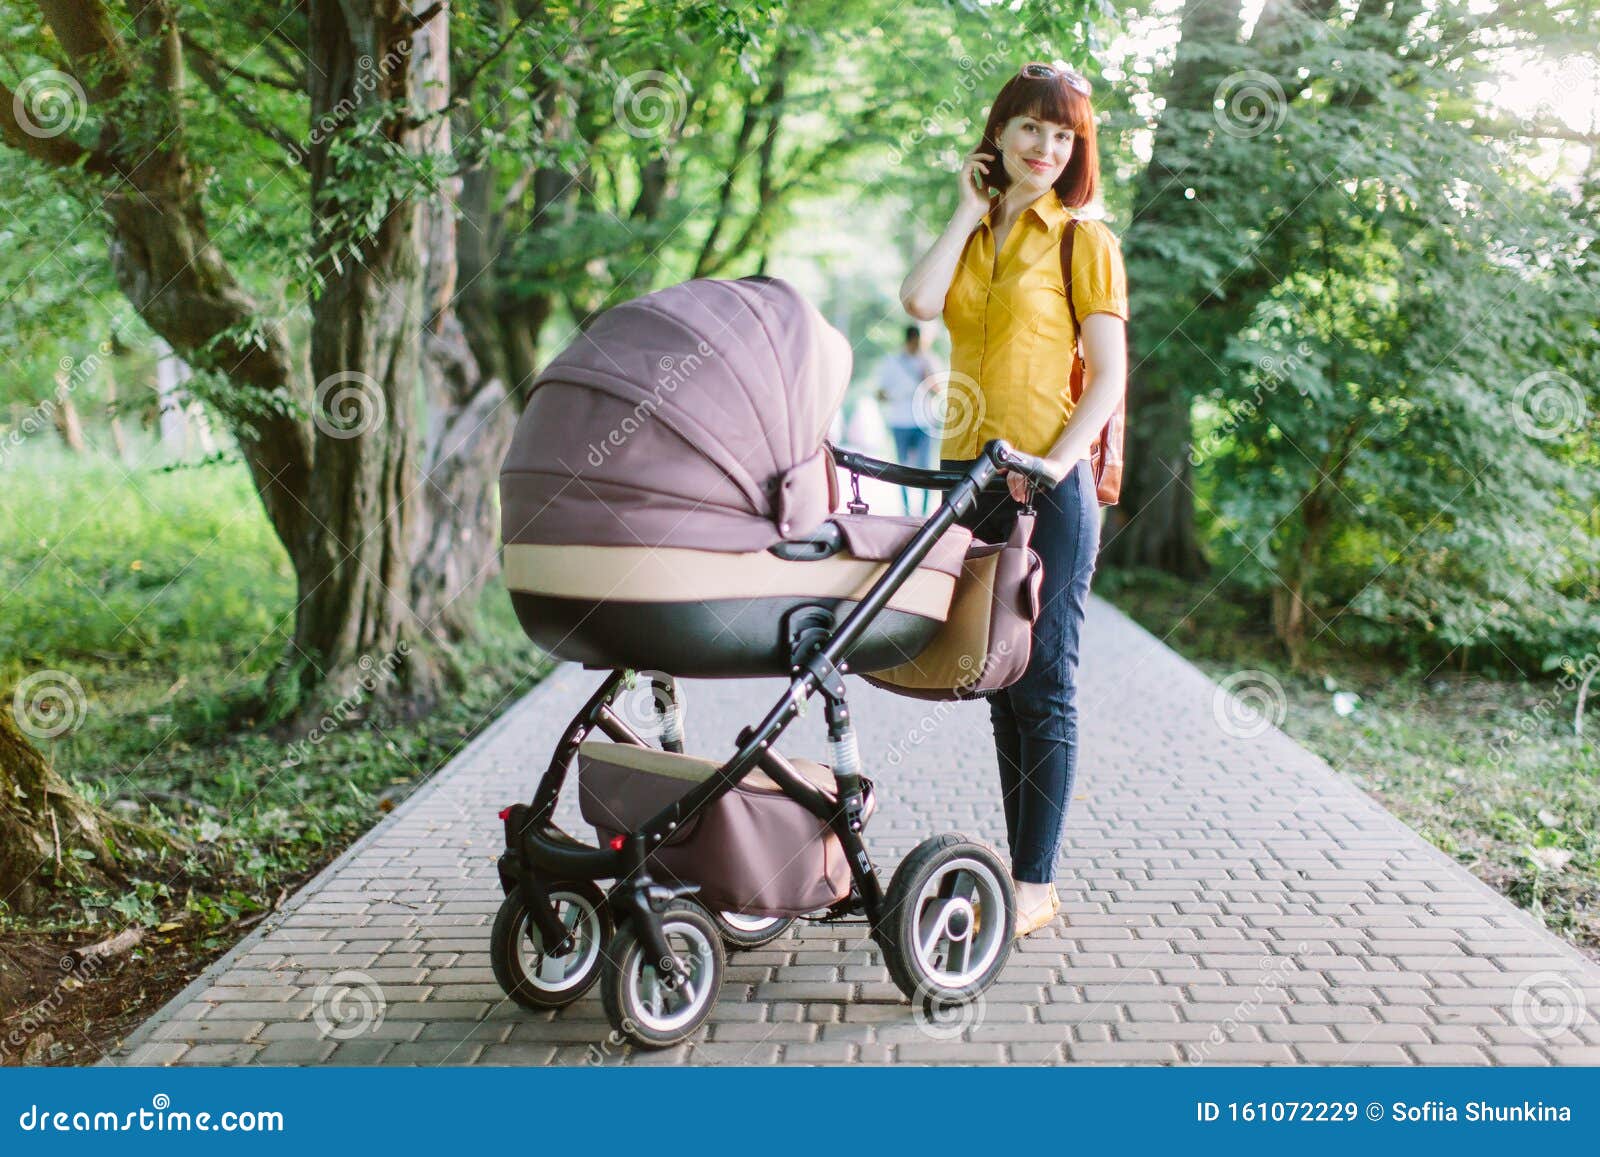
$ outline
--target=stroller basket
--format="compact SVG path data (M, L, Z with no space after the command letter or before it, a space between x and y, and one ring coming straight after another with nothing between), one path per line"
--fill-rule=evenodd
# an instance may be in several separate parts
M715 909L759 916L800 916L848 900L853 880L843 846L828 826L761 773L755 771L724 795L691 816L651 855L651 869L679 882L699 885L698 901ZM602 845L613 836L636 830L646 819L719 771L718 761L625 744L589 740L578 748L579 794L582 816L594 826ZM831 768L808 760L792 759L795 768L830 797L836 790ZM865 782L864 816L870 815L876 802L869 782Z

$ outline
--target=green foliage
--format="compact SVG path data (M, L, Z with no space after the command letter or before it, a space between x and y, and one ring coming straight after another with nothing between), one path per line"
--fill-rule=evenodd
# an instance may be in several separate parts
M1218 108L1166 114L1160 125L1174 140L1169 162L1193 195L1130 243L1136 324L1150 343L1140 372L1184 383L1196 400L1196 499L1211 558L1233 582L1274 596L1281 617L1301 599L1304 623L1278 625L1292 651L1325 633L1347 647L1379 646L1436 659L1462 648L1502 669L1536 672L1590 648L1600 631L1600 494L1594 437L1600 425L1600 335L1592 324L1599 279L1593 256L1600 187L1546 187L1524 166L1524 150L1480 133L1482 64L1443 68L1454 10L1435 11L1411 29L1365 14L1323 22L1295 14L1274 34L1216 48ZM1257 93L1253 119L1225 100L1244 76Z
M97 455L73 456L58 447L49 433L24 446L7 472L7 501L0 510L0 683L8 684L25 668L115 660L124 673L170 671L174 680L189 669L239 665L244 677L260 673L275 659L282 642L280 621L295 585L281 547L267 525L245 469L237 463L177 471L161 470L160 447L139 439L130 469Z
M241 466L231 464L167 471L149 462L125 472L92 456L72 457L52 446L26 447L0 515L0 688L38 671L64 671L83 689L77 726L40 747L89 801L184 838L191 851L178 857L126 856L133 880L116 893L80 886L64 895L58 914L62 923L138 922L149 926L188 910L214 929L270 907L279 893L334 856L539 678L547 668L526 642L503 591L490 588L476 609L476 636L456 659L463 676L436 711L423 720L400 719L371 697L355 702L327 734L259 726L259 687L281 650L294 599L294 582Z

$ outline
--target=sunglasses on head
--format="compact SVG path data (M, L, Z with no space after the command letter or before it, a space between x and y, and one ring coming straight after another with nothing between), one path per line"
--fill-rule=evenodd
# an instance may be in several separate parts
M1072 70L1035 62L1026 64L1020 69L1020 76L1029 79L1060 79L1084 96L1090 96L1090 85L1086 78Z

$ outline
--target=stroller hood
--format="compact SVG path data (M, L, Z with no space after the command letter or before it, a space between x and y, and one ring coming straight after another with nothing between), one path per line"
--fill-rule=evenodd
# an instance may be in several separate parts
M804 534L826 520L837 500L837 480L823 441L849 381L852 355L848 343L791 284L763 276L732 281L696 279L617 305L601 315L536 377L500 475L504 543L666 546L722 551L761 550L784 538Z

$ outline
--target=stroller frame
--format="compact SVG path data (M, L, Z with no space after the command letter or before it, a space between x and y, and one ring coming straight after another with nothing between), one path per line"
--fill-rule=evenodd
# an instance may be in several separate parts
M836 463L852 472L903 486L947 491L944 500L855 606L836 625L828 608L818 607L816 615L796 614L790 621L791 674L788 687L759 723L738 733L736 751L711 775L634 831L614 837L606 849L582 843L554 825L555 805L584 738L597 729L615 742L649 746L611 707L619 691L633 682L626 670L614 670L567 726L531 802L504 808L506 850L497 863L500 881L507 895L520 888L530 934L536 930L545 955L558 956L572 948L574 932L559 917L547 886L554 881L616 880L605 901L615 922L629 921L666 989L685 983L683 968L663 931L662 917L672 903L697 891L698 885L657 882L648 870L649 855L685 822L759 768L785 793L830 827L845 849L854 885L850 898L827 910L824 920L864 914L874 939L891 953L884 890L863 841L863 779L843 683L853 644L951 526L972 509L982 491L1005 470L1015 471L1043 489L1055 484L1043 461L997 440L990 441L967 469L958 472L920 469L831 448ZM814 785L772 746L815 694L823 696L830 743L836 754L836 800ZM663 748L682 753L673 679L656 673L652 678L664 718ZM945 1003L964 1003L963 993L943 993Z

